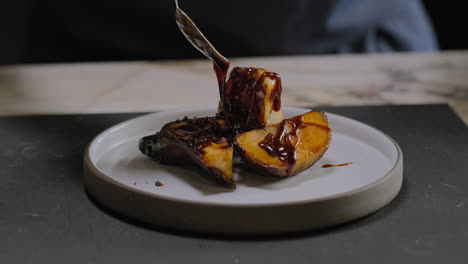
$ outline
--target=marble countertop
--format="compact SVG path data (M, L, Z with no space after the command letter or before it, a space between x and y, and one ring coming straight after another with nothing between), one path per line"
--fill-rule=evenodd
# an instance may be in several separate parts
M0 115L88 113L151 111L180 107L216 105L218 100L217 85L212 67L208 60L186 60L182 61L88 63L0 66ZM468 124L468 51L454 52L426 53L401 53L381 55L305 56L246 58L232 59L231 66L249 66L262 67L280 74L283 82L283 105L292 106L355 105L449 103Z

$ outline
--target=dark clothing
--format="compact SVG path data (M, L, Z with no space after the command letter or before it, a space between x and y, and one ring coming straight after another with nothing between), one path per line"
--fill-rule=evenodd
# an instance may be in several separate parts
M399 51L426 51L435 50L437 46L431 26L419 0L247 0L228 1L212 0L179 0L180 7L185 10L220 52L227 57L242 56L376 52ZM170 0L45 0L36 2L38 6L34 9L32 38L27 43L26 61L32 62L53 61L122 60L131 59L167 59L201 57L201 54L189 45L177 28L174 19L174 2Z

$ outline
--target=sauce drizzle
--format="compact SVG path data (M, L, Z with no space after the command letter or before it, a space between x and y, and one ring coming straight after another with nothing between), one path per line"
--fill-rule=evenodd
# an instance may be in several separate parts
M347 162L349 163L337 164L336 165L330 164L325 164L321 167L324 168L334 167L341 166L346 166L354 163L352 162Z
M224 89L224 106L226 110L226 115L232 126L230 126L236 134L250 130L260 128L265 126L265 115L271 114L266 111L279 111L281 108L281 79L279 75L272 72L268 72L262 68L244 67L234 67L231 72L229 79L226 81ZM271 101L271 109L267 109L266 102ZM271 81L272 87L268 86Z
M279 128L276 135L268 134L258 145L267 152L270 156L277 157L282 162L287 164L287 176L292 176L292 171L296 162L296 146L298 142L298 136L297 134L298 130L304 126L303 120L303 116L298 116L293 118L284 120L280 123Z
M230 128L231 124L228 116L226 111L226 103L225 92L226 78L227 74L230 64L228 60L226 58L226 61L221 62L219 66L216 62L213 62L213 67L216 74L219 88L219 92L222 109L226 122Z

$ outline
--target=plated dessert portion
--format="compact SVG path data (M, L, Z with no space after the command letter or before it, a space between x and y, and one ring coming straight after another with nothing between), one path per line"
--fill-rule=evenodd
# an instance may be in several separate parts
M146 155L162 164L177 165L197 165L221 184L235 188L235 183L233 177L233 155L239 155L248 168L265 175L278 176L292 176L312 166L327 151L331 138L331 131L326 115L319 111L312 111L285 120L281 107L281 96L282 90L281 79L279 75L260 68L247 67L243 68L236 67L232 71L222 91L217 114L211 117L181 117L182 119L171 122L163 126L159 132L142 138L139 143L140 150Z
M290 177L312 166L327 151L331 138L331 130L326 115L319 111L312 111L285 120L281 106L282 83L279 74L260 68L248 67L234 67L226 81L229 65L229 61L217 52L186 14L178 8L175 16L182 32L195 47L212 60L218 81L220 100L218 104L218 113L211 117L186 117L166 124L156 134L143 137L139 142L140 151L161 164L178 165L196 164L221 184L235 188L233 176L233 156L239 155L248 168L265 175Z

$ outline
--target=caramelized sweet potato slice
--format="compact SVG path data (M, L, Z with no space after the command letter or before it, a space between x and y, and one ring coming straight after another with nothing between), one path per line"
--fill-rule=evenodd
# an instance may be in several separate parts
M312 111L303 115L284 120L280 123L243 133L237 136L235 141L236 149L242 158L249 166L262 173L270 175L283 176L292 176L312 166L326 151L331 140L331 131L326 117L324 113L317 111Z

